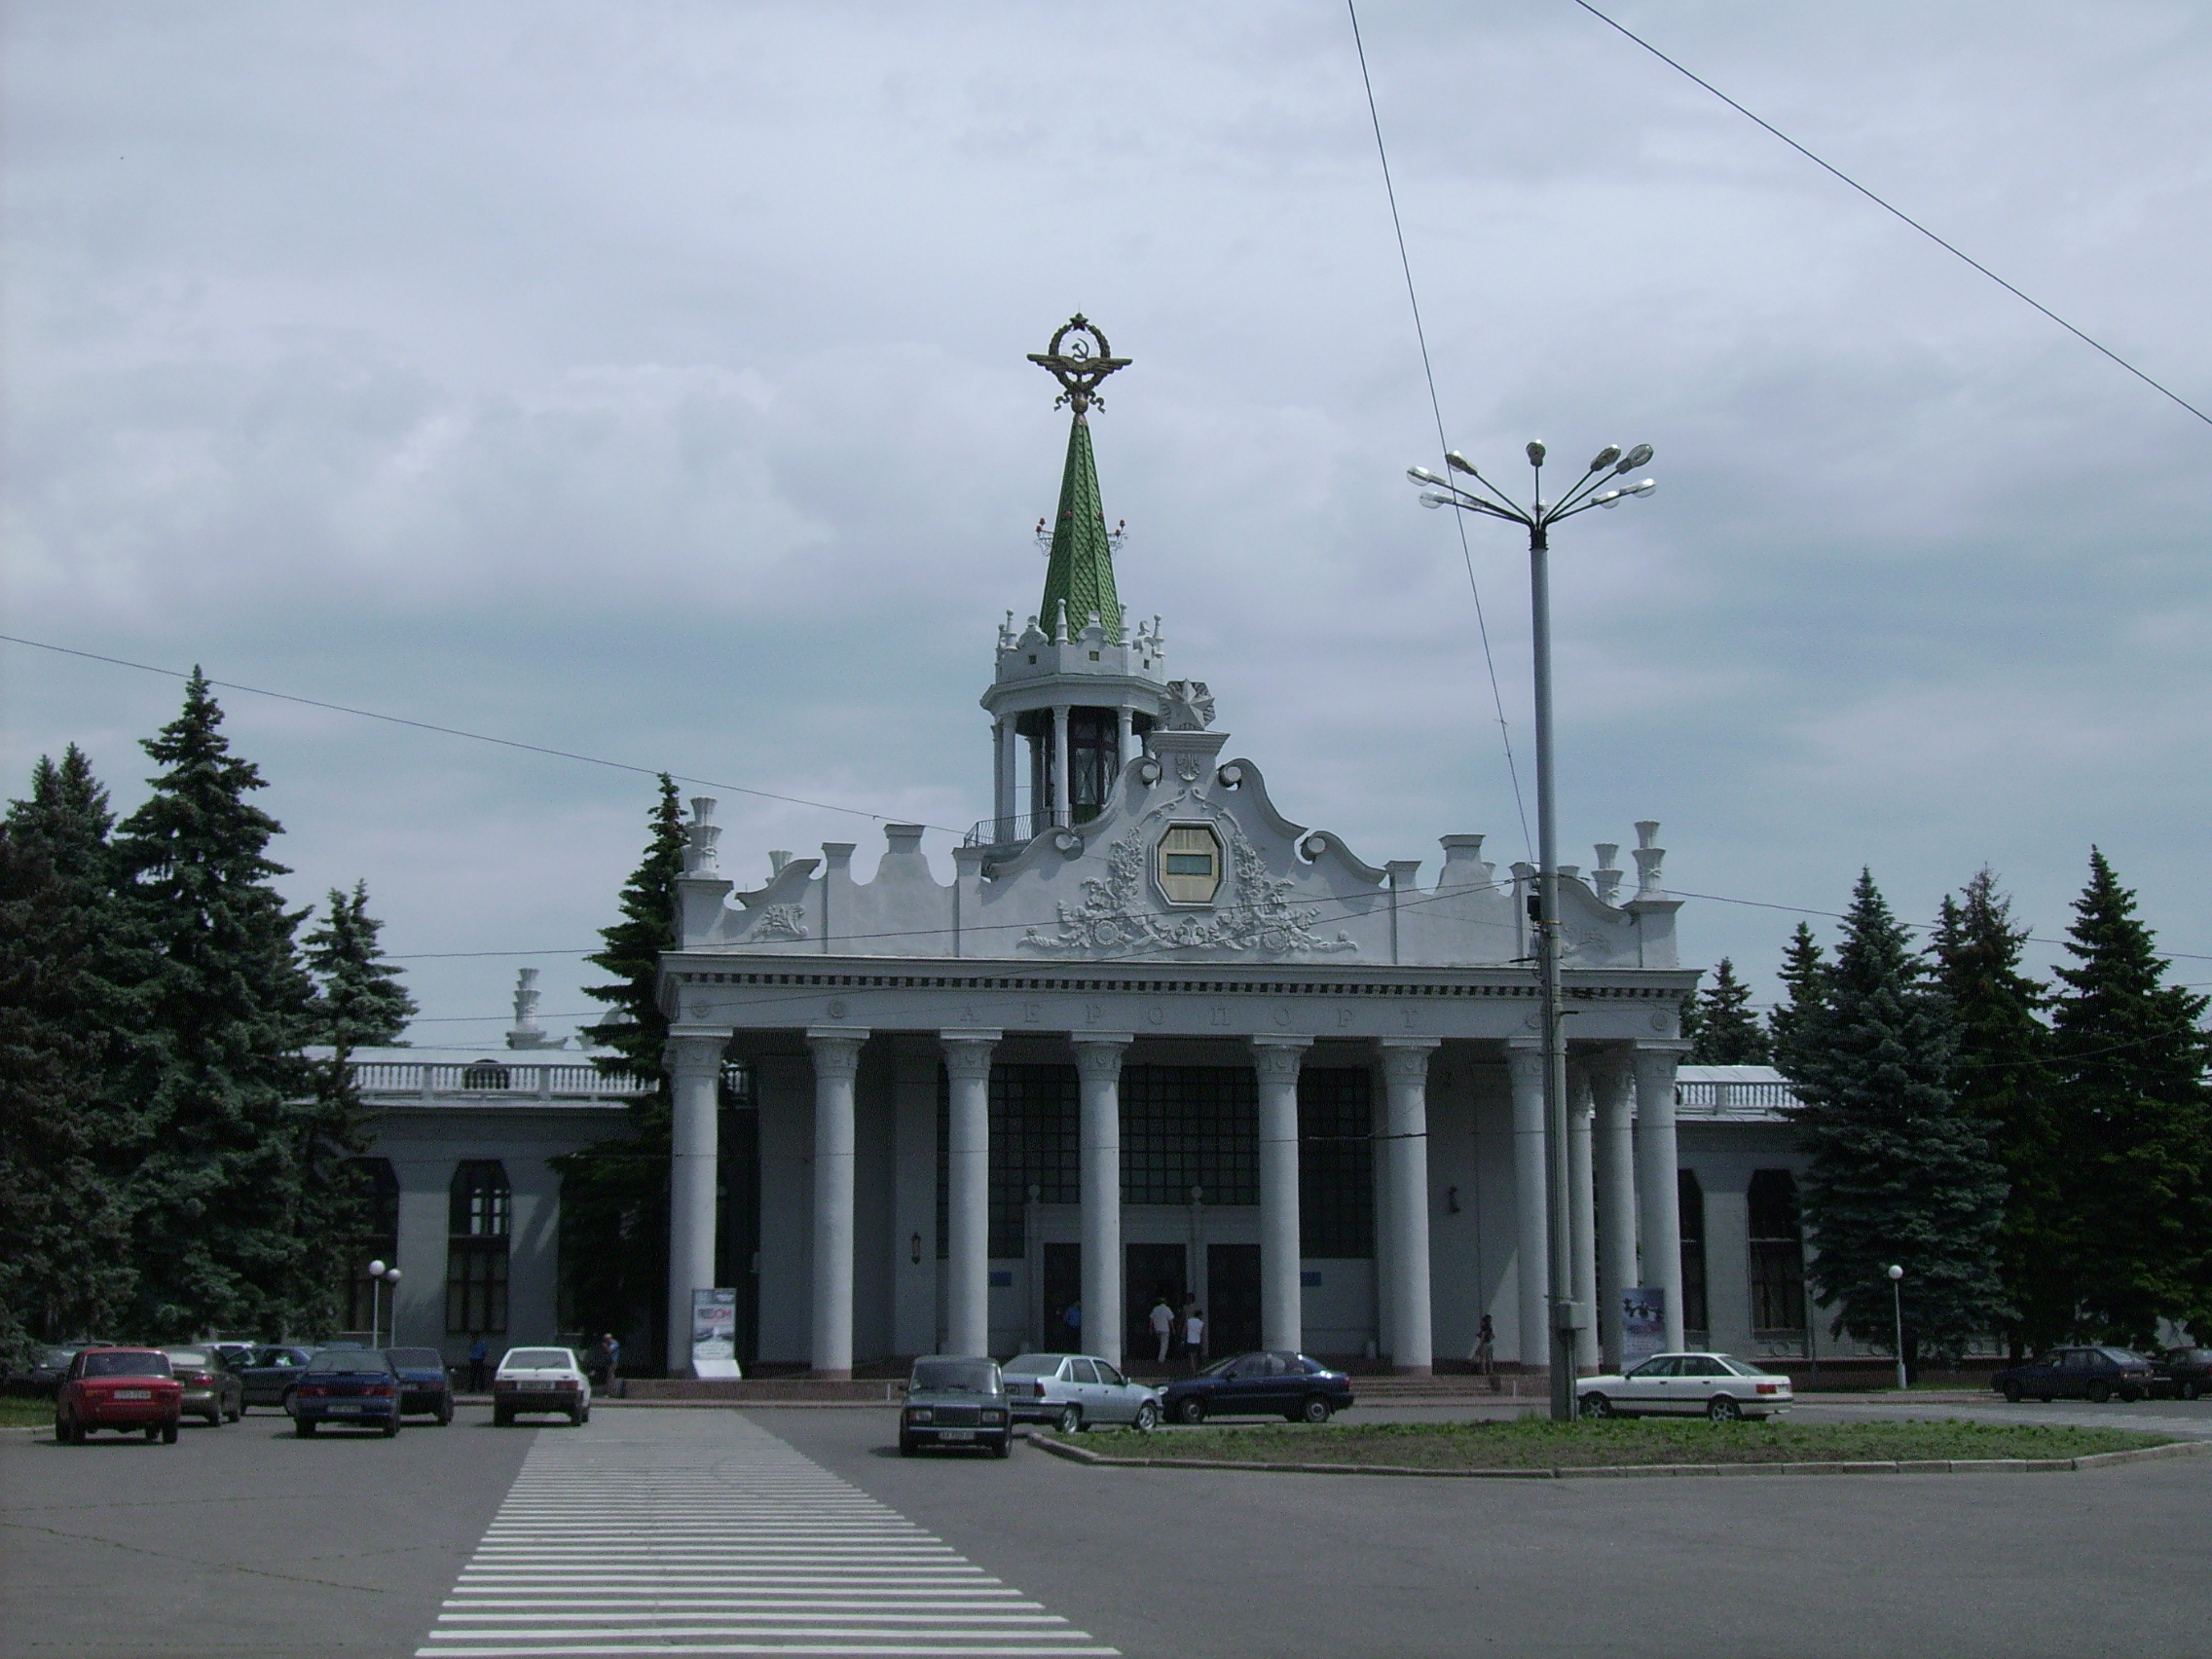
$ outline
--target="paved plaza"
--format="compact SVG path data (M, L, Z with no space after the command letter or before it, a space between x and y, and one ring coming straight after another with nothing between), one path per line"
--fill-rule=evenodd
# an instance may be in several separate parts
M1011 1459L897 1456L894 1414L881 1409L685 1410L607 1405L586 1427L498 1430L470 1412L449 1429L300 1441L271 1413L220 1429L189 1428L175 1449L119 1440L69 1450L20 1431L0 1436L6 1540L0 1555L0 1623L9 1659L258 1659L313 1652L386 1656L806 1651L862 1654L1078 1653L1150 1656L1560 1654L2008 1655L2201 1652L2212 1603L2197 1522L2212 1492L2212 1456L2068 1475L1501 1482L1082 1468L1020 1447ZM1826 1403L1801 1408L1805 1419L1908 1415L2147 1426L2212 1436L2212 1405L2008 1407L1988 1404ZM1398 1408L1348 1419L1445 1417L1454 1408Z

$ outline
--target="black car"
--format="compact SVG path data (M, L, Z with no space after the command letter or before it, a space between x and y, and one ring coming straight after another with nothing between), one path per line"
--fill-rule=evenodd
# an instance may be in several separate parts
M46 1397L55 1397L76 1354L85 1347L103 1345L85 1343L74 1343L39 1349L27 1365L10 1375L7 1382L11 1391L24 1392Z
M2015 1404L2025 1396L2047 1402L2055 1398L2081 1398L2099 1403L2116 1396L2130 1402L2150 1396L2159 1382L2152 1362L2142 1355L2123 1348L2099 1346L2056 1348L2028 1364L2000 1371L1992 1377L1992 1385Z
M454 1416L454 1396L450 1377L440 1352L429 1348L391 1348L385 1351L401 1381L400 1411L402 1415L432 1414L440 1426L450 1424Z
M1193 1425L1215 1416L1279 1416L1293 1421L1325 1423L1333 1414L1355 1403L1349 1377L1295 1352L1261 1350L1223 1359L1195 1377L1178 1380L1166 1386L1161 1408L1169 1420Z
M1010 1456L1012 1441L1011 1410L999 1366L990 1358L927 1356L914 1361L901 1417L899 1447L902 1456L910 1456L925 1448L981 1449L1000 1458Z
M240 1370L242 1388L242 1411L257 1406L275 1406L290 1412L295 1389L312 1356L312 1349L288 1345L262 1346L255 1351L249 1364Z
M2194 1401L2212 1390L2212 1347L2173 1347L2165 1351L2160 1364L2167 1385L2163 1391L2181 1399Z

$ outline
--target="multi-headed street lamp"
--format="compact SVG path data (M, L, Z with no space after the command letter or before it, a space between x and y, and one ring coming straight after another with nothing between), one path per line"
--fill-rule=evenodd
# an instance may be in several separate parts
M1542 441L1531 441L1525 449L1532 470L1531 503L1522 507L1456 450L1446 453L1448 467L1471 481L1467 486L1419 466L1409 469L1409 479L1430 488L1419 497L1422 506L1483 514L1522 525L1530 535L1538 809L1538 878L1537 957L1544 1053L1543 1077L1547 1208L1547 1257L1553 1352L1550 1367L1550 1406L1555 1421L1574 1418L1576 1338L1593 1313L1572 1299L1565 1040L1560 992L1561 941L1556 844L1548 536L1551 525L1593 507L1615 508L1624 498L1652 495L1656 480L1612 484L1646 463L1654 454L1651 445L1604 447L1578 482L1554 501L1542 498L1541 474L1547 452Z

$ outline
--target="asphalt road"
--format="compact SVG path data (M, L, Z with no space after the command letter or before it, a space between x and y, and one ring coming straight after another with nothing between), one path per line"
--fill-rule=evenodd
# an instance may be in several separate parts
M1011 1459L896 1456L893 1414L878 1410L678 1411L604 1406L585 1428L492 1430L472 1412L448 1430L412 1426L397 1438L293 1440L284 1419L265 1413L220 1430L188 1427L175 1449L120 1440L68 1450L25 1434L0 1435L0 1652L124 1659L196 1655L415 1654L537 1439L569 1436L577 1456L602 1440L742 1469L760 1429L1058 1617L1136 1659L1280 1653L1736 1656L2197 1654L2212 1624L2212 1586L2200 1540L2212 1457L2051 1475L1511 1483L1083 1468L1022 1447ZM1871 1403L1802 1407L1801 1416L1947 1416L2154 1425L2212 1434L2212 1406L2011 1407Z

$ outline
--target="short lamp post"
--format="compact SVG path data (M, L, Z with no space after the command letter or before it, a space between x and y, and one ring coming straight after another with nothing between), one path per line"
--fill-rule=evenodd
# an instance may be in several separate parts
M1530 565L1538 809L1538 902L1536 949L1544 1056L1543 1083L1548 1220L1546 1250L1553 1350L1549 1367L1552 1419L1569 1421L1576 1414L1575 1360L1578 1334L1593 1312L1572 1300L1565 1037L1560 982L1562 946L1558 882L1548 541L1551 525L1593 507L1615 507L1630 497L1648 497L1657 487L1654 479L1613 484L1652 459L1652 447L1641 443L1627 451L1610 444L1599 452L1580 480L1555 500L1541 497L1541 471L1547 453L1544 443L1532 440L1525 449L1532 470L1531 502L1524 507L1488 479L1464 456L1454 450L1445 457L1450 472L1465 476L1467 485L1422 467L1409 469L1408 478L1425 487L1420 504L1495 517L1520 525L1528 532Z
M1902 1337L1901 1307L1901 1281L1905 1273L1901 1266L1893 1264L1885 1271L1893 1286L1895 1343L1897 1377L1897 1385L1900 1392L1909 1388Z
M394 1299L396 1295L396 1287L402 1275L401 1271L396 1265L387 1266L380 1259L368 1264L367 1272L372 1281L372 1347L381 1346L380 1301L382 1284L388 1283L392 1286Z

